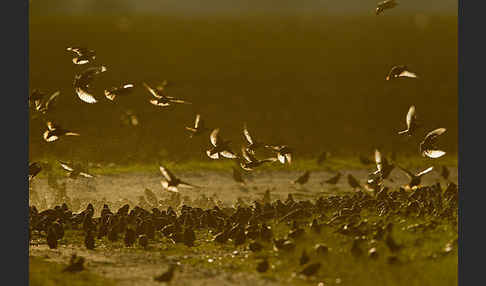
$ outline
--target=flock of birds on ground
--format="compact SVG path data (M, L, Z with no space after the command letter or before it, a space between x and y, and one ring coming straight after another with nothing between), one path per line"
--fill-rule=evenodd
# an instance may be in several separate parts
M435 228L434 220L444 220L457 224L457 185L449 181L445 192L439 184L431 186L421 186L421 178L432 171L433 166L416 173L411 172L384 157L379 150L375 150L374 159L377 169L370 173L364 186L350 173L346 179L355 192L326 198L321 197L313 203L309 200L297 201L290 194L285 202L268 200L256 201L253 206L214 207L206 209L183 205L179 215L171 206L161 212L159 200L151 198L151 211L135 206L132 210L127 203L114 213L105 203L99 217L94 217L95 210L91 202L82 212L74 213L65 203L39 212L35 206L30 207L29 238L36 232L40 237L45 237L50 248L56 248L64 235L64 230L83 230L86 249L95 249L97 242L105 237L112 243L122 238L127 248L137 244L145 248L162 237L173 243L182 243L191 248L197 243L196 232L208 231L214 242L223 244L231 241L236 247L242 245L254 253L269 248L284 253L294 251L301 238L313 233L317 235L326 228L350 238L352 242L349 250L352 256L358 257L367 255L369 259L376 259L386 252L388 264L404 263L397 256L405 246L397 244L393 236L393 223L389 222L391 218L399 215L407 217L430 217L433 221L415 225L416 228ZM275 163L292 164L293 148L286 145L265 144L251 135L247 126L243 125L243 135L245 142L240 154L233 151L229 141L221 137L219 128L209 129L198 113L193 125L185 128L191 137L202 136L208 132L211 145L206 151L208 157L215 160L233 159L242 170L251 171L265 164ZM108 70L105 65L88 68L75 76L73 86L75 94L85 103L94 104L100 100L89 89L96 77ZM311 249L304 249L300 257L299 274L306 276L315 275L321 266L320 257L326 257L331 250L324 244L317 244ZM156 87L143 82L141 86L151 95L147 102L161 108L179 104L192 104L188 101L166 95L167 81ZM446 153L437 147L438 137L446 132L446 128L438 128L427 133L418 147L422 156L432 159L443 157ZM42 115L47 115L60 92L56 91L51 95L39 90L33 90L29 98L29 105ZM179 193L179 187L195 188L199 187L178 178L164 166L158 166L163 177L161 184L164 189L173 193ZM65 136L81 136L76 132L64 128L49 119L43 138L47 143L60 140ZM80 66L91 64L96 58L95 51L81 47L70 47L66 50L73 53L72 63ZM409 182L405 187L393 192L383 184L396 166L408 176ZM117 97L129 96L138 85L134 83L124 83L120 86L107 89L103 92L107 100L116 101ZM397 133L404 136L415 136L421 125L417 119L415 106L411 105L406 116L406 129ZM59 161L61 167L73 180L79 177L94 178L80 165ZM409 70L407 66L399 65L392 68L386 76L386 81L402 78L418 78L417 74ZM286 224L290 229L285 237L276 237L269 224L270 220ZM83 269L84 258L74 255L65 271L75 272ZM395 0L387 0L379 3L376 9L377 15L398 5ZM42 162L29 163L29 182L42 171ZM157 281L170 281L176 268L176 264L172 264L167 272L153 279ZM256 158L256 151L262 148L272 151L275 156L262 159ZM269 268L269 260L265 258L256 265L257 272L266 272ZM302 185L309 180L310 172L308 171L291 183ZM233 178L236 182L245 183L238 167L233 167ZM339 173L321 183L335 185L343 175ZM363 210L377 215L378 219L372 222L360 215ZM449 176L449 170L444 166L440 174L447 180ZM323 153L317 160L320 164L327 159L329 153ZM368 158L361 157L362 164L370 163ZM449 244L444 253L449 253L453 247Z

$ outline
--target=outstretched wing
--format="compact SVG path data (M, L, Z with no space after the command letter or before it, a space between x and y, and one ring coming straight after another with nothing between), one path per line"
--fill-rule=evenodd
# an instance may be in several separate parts
M408 114L407 112L406 120L407 128L409 129L412 123L412 121L415 116L415 107L413 104L409 109Z
M446 132L446 128L438 128L432 131L427 134L424 141L432 140Z
M93 178L94 176L84 172L80 172L79 175L87 178Z
M383 165L382 158L380 151L377 148L375 151L375 160L377 167L377 169L380 173L382 170Z
M254 142L247 128L246 122L244 125L243 132L244 136L249 144L250 145L252 145Z
M76 86L75 91L78 96L82 101L87 103L92 104L96 103L97 101L94 97L94 96L89 93L84 89L80 87L77 87Z
M432 171L433 170L433 166L430 167L416 174L416 176L420 177Z
M216 147L218 143L219 134L219 130L221 129L218 128L216 129L215 129L211 132L210 136L210 140L212 144L212 145Z
M225 151L220 152L221 156L222 156L229 159L235 159L238 157L235 154L228 150L223 150Z
M446 152L441 150L424 150L422 153L422 154L424 157L428 157L434 159L441 157L446 154Z
M194 125L196 129L199 127L200 119L200 114L197 114L196 116Z
M151 94L153 96L160 99L161 98L163 97L159 95L154 89L144 82L142 83L143 85Z
M417 78L417 75L414 73L407 70L402 71L399 75L399 77L406 77L413 78Z
M63 169L70 172L74 170L73 167L69 166L68 163L62 162L63 161L58 161Z
M166 168L162 166L159 166L159 168L163 176L169 181L171 181L175 179L175 176Z

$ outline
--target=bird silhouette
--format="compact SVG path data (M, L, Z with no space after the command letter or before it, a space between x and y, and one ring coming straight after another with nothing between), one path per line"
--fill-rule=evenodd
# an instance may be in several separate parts
M437 128L426 135L424 139L420 144L420 151L423 157L435 158L439 158L446 154L444 151L437 149L436 145L439 136L446 132L446 128Z
M412 188L421 184L421 177L430 172L433 170L433 167L430 167L418 173L414 174L406 169L400 166L399 167L407 176L410 180L407 187Z
M154 277L154 280L160 282L169 282L173 279L175 270L176 270L176 265L174 264L170 264L168 270L160 275Z
M59 125L52 122L53 121L48 121L47 124L47 128L48 128L43 134L43 139L47 142L53 142L64 136L80 136L80 134L71 131L63 128Z
M243 134L247 144L246 148L248 153L252 154L253 155L255 154L255 150L260 147L263 146L263 143L256 140L251 136L248 130L247 125L248 124L244 123L243 132Z
M28 176L29 182L42 171L42 168L40 163L38 162L34 162L29 164L29 172Z
M131 83L127 83L117 87L112 87L109 89L105 89L104 93L106 98L112 101L114 101L116 97L121 96L126 96L130 94L133 90L134 86L135 85Z
M214 159L219 159L224 158L233 159L237 158L236 154L229 149L229 143L230 145L231 141L227 141L222 138L219 134L220 129L216 128L211 132L210 137L210 141L212 145L206 152L209 158Z
M255 168L260 166L265 163L273 162L277 161L277 159L272 157L273 158L268 158L260 160L255 157L252 152L250 152L248 148L244 147L243 146L241 150L242 154L242 159L240 160L240 164L241 168L247 171L251 171Z
M83 102L91 104L97 103L99 101L89 92L89 88L94 79L97 75L106 71L107 70L106 66L102 66L96 67L91 67L83 71L82 73L75 75L74 83L73 84L75 91L77 95Z
M283 164L287 163L291 164L292 158L293 150L289 147L286 145L265 145L265 148L269 149L277 154L277 159Z
M393 66L391 70L389 72L385 79L388 81L391 80L403 77L410 78L417 78L418 76L414 73L410 71L409 70L407 66L403 65L399 65L397 66Z
M411 136L414 135L419 126L417 122L415 107L413 104L409 109L409 110L406 116L406 121L407 129L402 131L399 131L398 134L401 135Z
M200 114L197 114L195 119L194 126L192 127L186 127L184 128L190 132L190 139L191 137L200 135L209 130L205 125L204 120L202 120Z
M297 178L297 179L291 182L294 184L296 184L303 185L307 183L310 177L310 171L306 171L306 172Z
M89 63L94 60L95 60L96 56L95 50L91 50L87 48L81 47L77 46L79 47L70 47L66 48L66 50L74 53L75 55L72 60L73 63L77 65L83 65Z
M322 182L321 181L321 186L324 183L328 184L335 185L337 184L342 175L340 172L336 172L338 173L334 176Z
M395 1L397 0L384 0L386 1L379 2L377 5L376 11L376 15L378 15L384 12L384 10L390 9L396 7L398 4L399 3Z
M359 182L355 177L350 174L349 173L347 177L348 180L348 184L354 189L358 188L362 188Z
M161 172L165 179L161 181L163 188L171 192L179 192L178 189L179 186L185 188L196 188L197 186L188 183L181 180L171 173L166 167L162 166L159 167L160 172Z
M165 95L160 89L155 89L148 85L147 83L143 82L143 86L147 89L152 96L153 98L148 101L153 105L161 107L167 107L173 104L173 103L182 104L192 104L189 102L181 99L177 99L177 98Z

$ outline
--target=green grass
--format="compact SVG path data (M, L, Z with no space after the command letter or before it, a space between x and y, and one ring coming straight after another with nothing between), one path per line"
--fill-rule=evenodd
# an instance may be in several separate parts
M94 274L86 270L78 273L61 272L67 266L56 263L48 262L38 257L29 257L29 285L34 286L83 286L87 285L92 286L111 286L116 285L114 281L105 278Z

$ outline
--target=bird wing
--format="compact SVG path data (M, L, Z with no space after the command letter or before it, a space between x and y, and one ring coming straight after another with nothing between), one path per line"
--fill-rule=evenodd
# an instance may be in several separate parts
M286 156L283 155L279 153L277 155L277 159L281 162L279 163L285 164Z
M380 152L377 148L375 151L375 160L377 167L378 171L381 172L383 167L382 157Z
M254 142L247 128L246 122L244 125L243 131L244 137L245 137L247 141L250 145L254 143Z
M398 76L401 77L417 78L417 75L414 73L407 70L402 71Z
M70 172L74 170L73 167L69 166L68 163L62 162L63 161L58 161L63 169L67 171L71 171Z
M422 154L424 157L428 157L433 159L441 157L447 153L441 150L424 150L422 153Z
M197 114L195 120L194 127L197 129L199 127L200 119L200 114Z
M212 144L212 145L216 147L218 143L219 134L219 130L221 129L218 128L216 129L215 129L211 132L210 136L210 140Z
M243 157L247 162L251 162L255 161L255 158L248 152L244 146L242 146L241 151Z
M228 150L225 150L220 152L221 153L221 157L222 156L229 159L234 159L238 157L235 154Z
M291 153L287 153L286 155L285 153L285 157L289 164L291 163L292 157Z
M93 178L94 176L90 174L84 172L80 172L79 175L80 175L87 178Z
M166 168L162 166L159 166L159 168L163 176L169 181L171 181L175 179L175 176Z
M94 96L89 93L84 89L80 87L77 87L76 86L75 91L78 96L82 101L87 103L92 104L96 103L97 101L94 97Z
M210 150L207 150L206 153L208 156L209 157L212 159L219 159L219 154L218 152L211 154Z
M424 141L432 140L446 132L446 128L438 128L428 133L425 138Z
M58 126L54 123L55 122L49 121L48 120L47 125L48 130L52 131L60 127Z
M409 110L407 114L406 119L407 128L411 128L410 127L412 123L412 121L415 116L415 107L413 104L409 109Z
M191 104L193 103L180 99L169 99L169 101L173 103L187 104Z
M142 83L143 85L151 94L153 96L156 98L160 99L163 97L159 95L154 89L144 82Z
M156 106L165 107L170 106L170 103L159 102L157 99L151 99L149 102L154 105Z
M416 176L420 177L432 171L433 170L433 166L430 167L416 174Z

